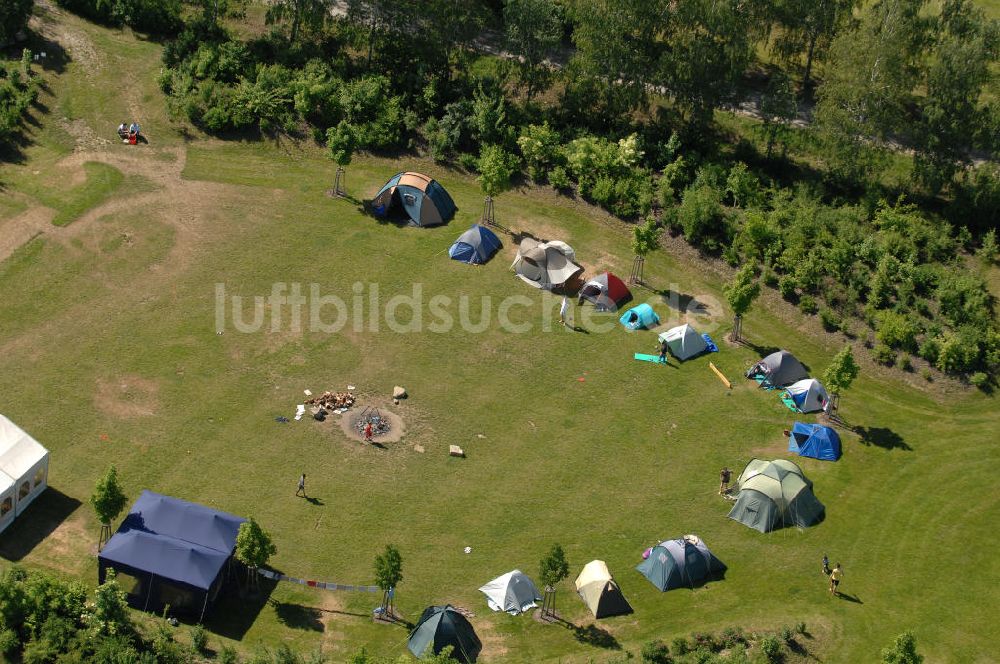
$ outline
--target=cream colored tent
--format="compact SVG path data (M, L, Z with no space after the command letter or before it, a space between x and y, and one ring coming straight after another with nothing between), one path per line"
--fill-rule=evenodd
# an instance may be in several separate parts
M578 593L596 618L600 618L628 613L632 613L632 608L625 599L619 587L612 577L604 561L594 560L587 564L577 578L575 584Z
M0 532L11 524L46 487L49 456L48 451L32 437L4 416L0 414Z

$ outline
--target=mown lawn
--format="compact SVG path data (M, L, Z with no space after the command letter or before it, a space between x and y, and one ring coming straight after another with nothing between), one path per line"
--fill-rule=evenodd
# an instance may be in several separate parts
M719 467L738 468L754 456L787 457L782 431L795 419L772 394L755 390L739 374L759 355L721 342L729 327L718 277L698 264L660 250L647 259L647 282L706 303L698 324L720 342L721 353L667 368L631 361L632 352L652 352L655 334L585 324L590 333L540 329L544 308L554 317L559 300L525 286L507 270L514 251L510 239L490 264L476 268L447 260L447 246L480 214L481 198L473 178L420 160L359 158L348 169L348 190L357 200L371 195L394 171L424 169L448 187L461 211L448 226L423 230L378 223L361 212L357 201L327 198L335 167L318 150L261 143L227 143L198 139L187 145L186 180L218 183L228 195L204 217L176 223L168 210L126 210L95 221L86 241L38 238L0 265L0 409L51 449L50 494L32 510L59 526L35 543L27 519L0 537L6 559L95 582L98 525L86 501L98 475L115 462L132 498L145 487L259 519L279 545L273 566L290 575L349 583L371 583L373 556L390 541L402 550L405 578L396 596L402 613L412 621L427 604L449 602L471 609L485 646L482 661L602 661L649 640L737 626L765 630L804 621L813 638L804 645L824 662L868 662L903 629L913 629L929 661L990 661L999 564L992 550L999 503L989 488L998 460L996 398L976 393L924 393L867 372L843 398L843 416L867 438L844 431L845 455L837 464L801 461L828 513L816 527L762 535L725 518L728 505L715 494ZM216 284L245 299L268 295L276 282L318 286L353 303L353 284L378 285L382 306L396 294L448 295L456 322L462 295L470 299L470 317L479 320L483 296L491 298L493 318L484 331L401 332L350 328L334 334L291 330L289 320L256 333L216 332ZM375 625L368 616L377 597L278 585L257 616L220 611L209 627L241 638L242 648L285 643L304 650L320 647L336 662L361 646L386 655L405 652L405 629ZM538 561L555 541L565 548L573 570L558 599L563 618L578 626L592 621L571 589L573 576L592 558L606 559L636 613L599 622L610 648L579 641L571 630L489 612L476 587L515 566L536 576ZM590 274L607 268L626 276L631 263L627 229L588 206L534 188L498 196L497 217L504 226L571 243ZM395 409L407 424L405 440L378 450L348 442L333 422L274 422L293 413L305 390L341 389L356 384L364 402L384 402L393 385L405 385L412 397ZM633 569L644 548L660 539L694 532L730 567L724 579L696 590L659 593ZM745 334L760 347L788 347L819 375L840 342L807 334L799 314L760 305L744 321ZM154 58L155 50L91 26L83 27L104 52ZM847 601L830 598L818 564L824 552L844 564ZM525 298L509 315L532 328L524 333L505 332L496 321L499 304L510 295ZM649 301L664 319L680 320L657 292L638 289L636 302ZM314 503L293 497L296 479L304 470ZM710 359L735 383L727 391L707 367ZM467 448L466 460L448 458L449 443ZM30 152L24 168L54 168ZM1 168L14 191L21 171Z

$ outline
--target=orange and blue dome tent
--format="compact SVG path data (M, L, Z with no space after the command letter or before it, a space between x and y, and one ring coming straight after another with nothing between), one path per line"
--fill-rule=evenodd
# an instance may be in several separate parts
M412 172L401 172L390 178L374 197L371 204L373 212L377 217L386 218L401 213L407 217L412 225L421 226L431 226L445 223L453 217L457 208L447 191L435 180L423 174Z

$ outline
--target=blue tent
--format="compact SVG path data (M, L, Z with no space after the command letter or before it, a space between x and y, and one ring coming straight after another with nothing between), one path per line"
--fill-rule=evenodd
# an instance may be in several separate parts
M831 461L837 461L841 455L841 445L837 432L831 428L820 425L795 422L789 438L789 451L797 453L802 456Z
M659 318L655 312L649 304L644 303L626 310L619 320L621 324L629 329L634 330L654 327L660 323Z
M438 182L423 174L412 172L402 172L395 175L380 189L371 202L373 212L379 217L388 217L395 211L403 211L413 225L428 226L445 223L453 217L457 209L450 195Z
M487 228L475 223L471 228L461 235L449 249L449 255L452 259L471 264L483 264L503 245L495 234Z
M141 609L159 611L168 604L177 611L203 616L211 601L215 599L223 584L234 549L239 528L245 519L189 502L144 490L119 528L99 554L99 582L104 583L108 569L114 569L131 605Z

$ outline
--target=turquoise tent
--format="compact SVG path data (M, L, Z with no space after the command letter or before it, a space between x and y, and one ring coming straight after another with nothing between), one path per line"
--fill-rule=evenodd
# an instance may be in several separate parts
M450 195L438 182L423 174L412 172L402 172L395 175L382 187L372 200L371 207L376 216L385 218L402 211L409 219L411 224L419 226L431 226L445 223L453 217L457 209Z
M655 312L649 304L644 303L626 310L619 320L622 325L631 330L646 329L654 327L660 323L659 318Z
M789 451L794 452L802 456L831 461L837 461L841 455L841 445L837 432L831 428L820 425L795 422L789 437Z

